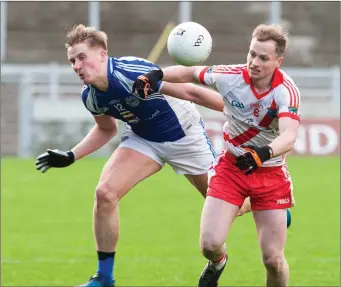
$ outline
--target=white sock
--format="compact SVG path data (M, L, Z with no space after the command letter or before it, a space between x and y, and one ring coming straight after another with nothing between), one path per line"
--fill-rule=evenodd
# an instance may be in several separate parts
M214 262L212 260L211 263L217 271L221 269L225 264L227 260L227 257L225 253L219 260Z

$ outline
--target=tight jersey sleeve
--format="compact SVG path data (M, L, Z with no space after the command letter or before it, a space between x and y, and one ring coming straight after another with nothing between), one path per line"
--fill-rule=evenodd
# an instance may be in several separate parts
M129 56L124 57L116 58L111 58L110 74L113 74L128 91L131 91L133 84L138 76L142 75L151 71L160 69L159 66L145 59L137 57ZM161 90L162 85L162 81L159 81L158 84L157 91Z
M275 95L275 101L277 106L278 112L278 118L285 117L289 117L296 120L300 121L300 93L298 89L295 84L291 81L285 79L283 83L278 90Z
M97 116L103 115L103 113L98 107L96 101L96 97L94 96L95 90L89 86L85 85L82 90L81 93L83 103L86 108L92 115Z
M215 66L206 67L200 72L199 77L200 83L206 86L213 88L219 92L223 90L226 91L236 83L240 77L242 70L246 65L217 65Z

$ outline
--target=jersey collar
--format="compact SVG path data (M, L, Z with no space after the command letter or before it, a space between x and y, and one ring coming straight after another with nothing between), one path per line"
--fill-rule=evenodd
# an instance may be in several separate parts
M267 91L261 94L258 94L253 85L252 80L249 75L247 69L247 67L245 67L242 72L243 74L244 81L248 84L249 84L253 92L257 99L260 99L267 95L271 90L283 83L283 75L281 71L277 68L275 69L272 81L270 90Z

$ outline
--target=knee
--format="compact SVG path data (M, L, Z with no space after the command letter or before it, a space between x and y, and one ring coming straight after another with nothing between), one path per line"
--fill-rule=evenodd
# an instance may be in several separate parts
M262 261L263 259L263 263L267 270L272 273L277 273L281 270L283 265L285 262L285 258L283 254L281 253L273 253L275 254L263 255Z
M108 207L113 207L118 204L117 203L119 199L118 198L118 193L116 189L109 186L108 184L104 183L99 183L97 187L96 188L95 196L96 208L99 209L105 209Z
M210 235L206 234L202 234L200 240L200 248L202 253L206 258L211 259L215 254L220 253L221 253L221 250L224 244L224 242L221 242L217 237Z

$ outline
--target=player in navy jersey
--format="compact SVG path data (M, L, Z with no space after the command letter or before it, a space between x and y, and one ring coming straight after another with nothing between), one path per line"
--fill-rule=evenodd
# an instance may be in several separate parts
M107 55L107 37L104 32L82 25L77 25L68 31L66 45L68 58L73 69L85 84L82 90L82 100L85 106L93 116L96 124L82 141L69 151L49 150L38 157L36 164L38 170L45 172L51 167L60 168L68 166L105 145L117 132L116 118L126 123L126 130L118 147L103 168L95 193L93 224L98 256L98 270L84 286L114 286L114 258L119 235L118 201L139 182L161 170L165 163L171 164L176 173L184 175L205 198L207 189L207 171L215 156L214 150L206 134L202 120L193 103L175 98L180 97L193 98L194 102L200 105L203 99L207 97L211 99L204 105L209 108L222 111L223 107L219 94L209 89L190 84L177 84L158 82L154 93L147 98L132 94L132 86L138 76L160 68L149 61L134 57L113 58Z

